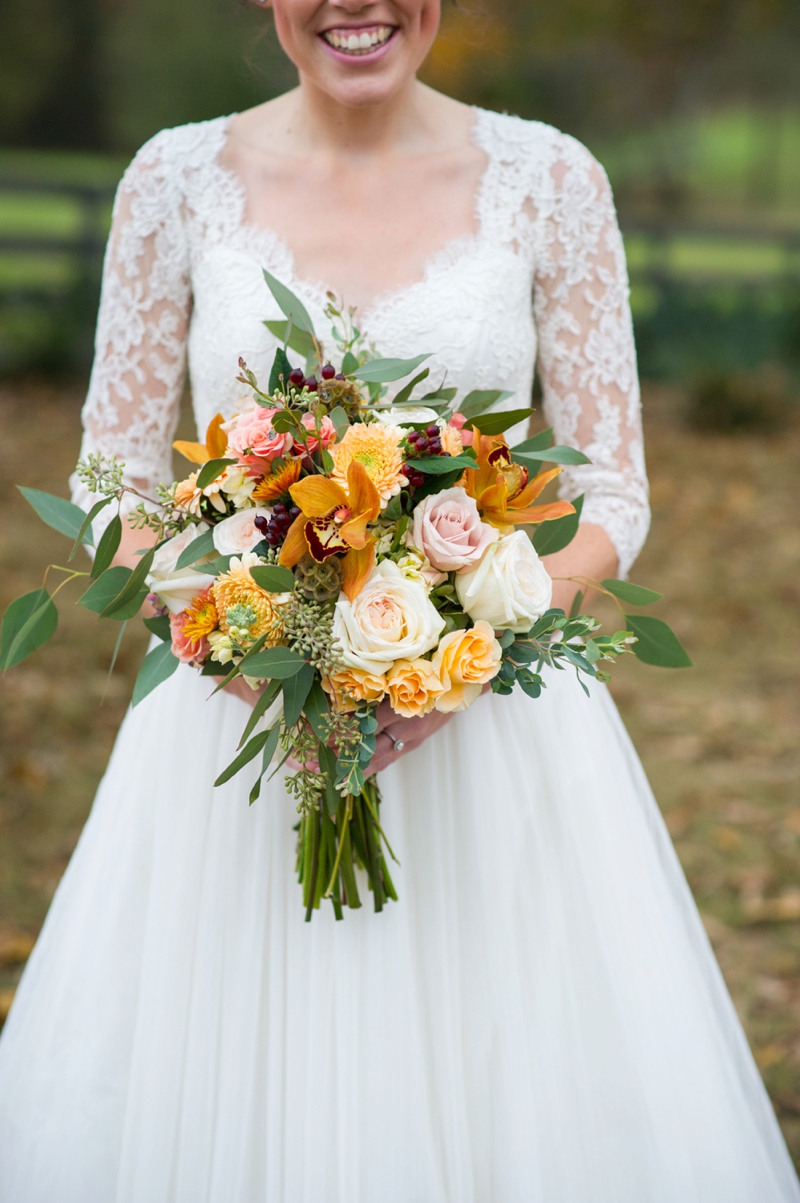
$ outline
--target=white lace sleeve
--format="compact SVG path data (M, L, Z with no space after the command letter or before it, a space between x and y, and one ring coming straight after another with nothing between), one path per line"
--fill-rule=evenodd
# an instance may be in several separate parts
M569 136L557 136L550 176L552 192L539 212L534 295L534 309L539 335L539 367L547 422L553 426L557 442L580 448L592 461L590 465L564 470L560 495L570 500L585 492L582 521L603 526L619 554L619 575L626 575L643 544L649 527L648 491L642 439L640 399L625 257L611 192L605 172L584 147Z
M133 160L118 188L110 237L106 253L92 373L83 418L82 457L93 451L117 456L125 462L125 482L152 496L157 483L172 481L171 447L185 374L185 347L191 296L187 247L181 212L181 198L169 160L169 130L148 142ZM71 480L74 501L87 510L96 499L74 475ZM107 507L95 522L95 535L100 532L115 507Z

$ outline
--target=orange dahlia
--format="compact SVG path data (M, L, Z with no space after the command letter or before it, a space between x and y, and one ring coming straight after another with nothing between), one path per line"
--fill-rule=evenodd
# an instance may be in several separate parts
M261 479L253 492L253 500L257 502L268 502L276 499L289 490L290 486L294 484L299 480L301 472L301 464L299 460L293 459L287 461L282 467Z
M255 583L250 573L250 568L261 561L253 553L245 553L240 560L235 557L231 560L228 572L219 576L211 588L220 628L226 634L230 634L241 644L246 641L255 641L263 635L267 635L266 646L276 646L284 636L284 627L281 611L286 602L286 595L270 594Z
M182 634L193 643L197 643L217 628L219 618L210 587L200 593L187 608L185 612L185 620L181 629Z
M383 507L409 482L403 472L403 455L400 446L406 434L401 428L376 423L357 423L350 426L341 441L329 449L334 461L334 469L330 478L346 490L350 463L357 462L363 464L367 474L377 490Z

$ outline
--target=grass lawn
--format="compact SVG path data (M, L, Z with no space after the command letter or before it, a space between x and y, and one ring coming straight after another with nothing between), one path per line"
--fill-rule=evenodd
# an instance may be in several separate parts
M798 604L800 600L800 428L769 436L698 436L681 425L679 392L650 388L646 390L647 436L654 508L652 536L632 575L668 595L656 610L674 625L697 663L695 669L669 672L627 662L618 666L612 688L650 777L794 1155L800 1165L800 751ZM53 645L0 680L0 1006L7 1010L19 974L83 824L124 712L146 640L146 633L132 623L112 677L107 672L117 628L111 623L95 638L91 614L62 603L60 628ZM31 384L1 389L0 499L8 519L0 531L0 605L38 584L47 561L64 557L65 539L43 527L13 488L13 481L63 492L77 456L80 394Z

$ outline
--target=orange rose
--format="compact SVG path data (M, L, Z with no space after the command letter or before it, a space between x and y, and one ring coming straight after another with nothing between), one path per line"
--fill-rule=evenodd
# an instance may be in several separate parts
M346 712L355 710L363 703L373 704L378 703L384 698L387 688L386 677L382 674L376 674L357 669L345 668L322 680L322 685L326 692L333 695L336 707L339 711Z
M433 710L438 698L443 694L445 688L430 661L421 658L410 661L402 660L396 662L388 675L388 690L391 707L396 713L409 718L424 715Z
M493 678L500 669L502 650L489 623L481 619L470 630L456 630L443 637L431 664L444 685L444 693L435 701L436 709L448 713L467 709L481 694L482 686Z

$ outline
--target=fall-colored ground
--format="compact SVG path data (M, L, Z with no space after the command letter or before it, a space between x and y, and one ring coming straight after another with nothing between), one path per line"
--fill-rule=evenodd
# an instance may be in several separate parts
M697 435L682 424L680 393L652 388L645 389L648 450L654 508L653 533L632 577L668 595L655 611L672 622L696 662L693 670L664 671L627 661L616 669L613 690L648 771L795 1158L800 1162L800 653L797 616L800 594L800 428L769 435ZM59 630L52 645L0 680L0 1017L7 1011L18 977L79 834L128 700L145 642L144 631L130 623L113 675L107 676L117 627L93 632L93 616L63 598ZM13 488L14 481L63 493L78 450L80 392L30 384L0 389L0 606L39 584L46 563L65 559L67 541L41 524Z

